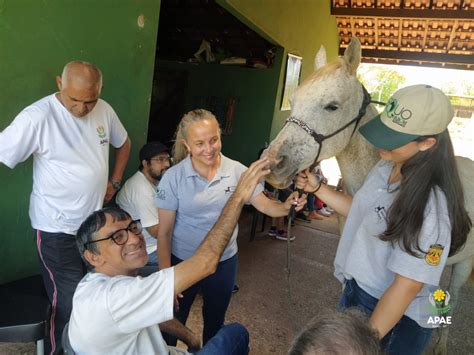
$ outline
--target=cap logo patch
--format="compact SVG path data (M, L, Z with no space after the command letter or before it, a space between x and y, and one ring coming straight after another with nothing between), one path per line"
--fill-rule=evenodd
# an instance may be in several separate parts
M402 127L405 127L408 121L412 116L412 111L405 107L400 106L398 100L395 98L391 98L388 102L384 110L388 118L390 118L392 122Z

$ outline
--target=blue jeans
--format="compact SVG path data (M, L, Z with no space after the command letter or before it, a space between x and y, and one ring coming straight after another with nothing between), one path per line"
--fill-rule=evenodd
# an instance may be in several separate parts
M219 355L223 354L234 355L247 355L249 351L249 333L243 326L237 323L233 323L224 326L219 330L215 336L208 340L205 346L195 354L204 355Z
M232 295L232 292L236 279L238 264L238 253L232 257L219 263L216 272L195 284L183 292L183 298L179 300L179 310L175 316L181 323L185 324L189 314L191 307L198 292L202 290L203 304L202 314L204 322L203 335L203 344L205 345L223 326L227 309ZM168 345L172 346L176 345L176 338L171 337L167 333L164 337ZM171 263L173 266L183 261L171 254Z
M414 354L421 354L431 339L432 329L419 326L415 321L404 315L394 327L381 341L382 349L388 354ZM341 298L338 307L342 310L353 307L356 307L370 316L378 303L378 299L372 296L367 293L357 285L356 281L352 279L347 281Z
M148 261L146 265L151 266L158 266L158 263L157 250L154 251L148 254Z
M316 207L315 203L316 197L312 194L311 193L307 195L307 210L311 212L312 211L316 211Z

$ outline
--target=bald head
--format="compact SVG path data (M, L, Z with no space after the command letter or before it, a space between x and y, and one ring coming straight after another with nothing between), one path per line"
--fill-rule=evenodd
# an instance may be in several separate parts
M82 61L74 61L67 64L64 68L61 76L56 77L57 84L60 91L56 96L65 108L74 116L78 118L84 117L93 110L99 99L102 86L102 73L96 66L90 63Z
M79 88L85 88L87 89L97 87L100 93L102 86L102 74L100 70L94 65L90 63L83 61L72 61L65 65L61 76L62 86L64 87L68 85L68 84L72 84Z

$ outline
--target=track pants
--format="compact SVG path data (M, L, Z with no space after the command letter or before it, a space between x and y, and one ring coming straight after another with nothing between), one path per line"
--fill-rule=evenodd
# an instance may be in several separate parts
M76 244L74 235L62 233L51 233L38 230L36 239L41 271L44 284L51 304L51 308L49 336L45 340L45 354L57 354L62 352L61 338L64 327L69 320L72 308L72 298L78 283L86 273L86 269L81 258Z

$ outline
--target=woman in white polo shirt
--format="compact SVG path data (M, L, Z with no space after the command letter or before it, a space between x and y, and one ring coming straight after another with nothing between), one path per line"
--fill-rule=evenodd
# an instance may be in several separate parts
M212 113L203 109L196 109L185 114L178 125L175 144L173 148L173 159L176 164L168 170L159 183L156 200L159 213L158 250L158 258L160 269L175 265L193 255L199 245L218 218L225 204L237 185L241 174L247 169L243 164L225 157L221 152L221 138L218 122ZM183 298L179 300L179 309L177 317L184 324L188 316L191 306L198 291L202 289L203 299L203 315L204 321L203 344L218 332L223 324L237 274L237 245L236 240L238 231L237 227L222 257L216 272L184 292ZM284 203L268 199L263 193L263 186L259 185L256 189L250 202L255 208L269 216L276 217L287 215L296 194L292 194ZM298 201L298 210L304 206L305 197ZM174 339L167 339L168 345L174 345Z
M430 310L430 298L441 305L444 297L441 291L435 293L448 256L456 253L464 244L472 223L465 209L462 188L447 127L453 116L453 111L448 98L438 89L425 85L415 85L398 90L389 101L383 113L361 127L359 132L372 144L378 148L382 159L370 172L363 185L353 197L337 192L318 182L308 170L297 178L297 186L314 193L347 219L338 247L335 262L335 276L346 285L339 304L339 308L359 307L370 315L370 324L379 334L383 349L390 354L421 354L430 340L432 327L429 321L431 315L437 315L436 308Z

